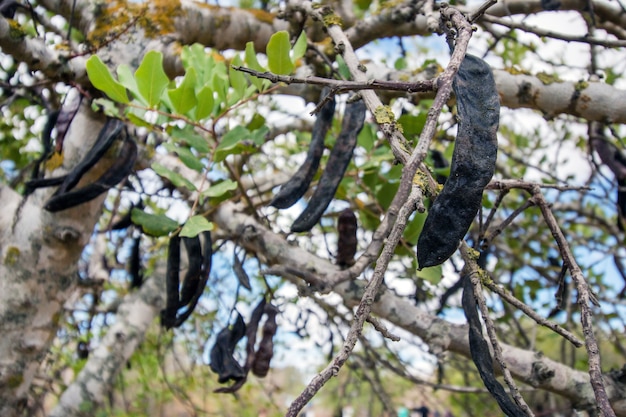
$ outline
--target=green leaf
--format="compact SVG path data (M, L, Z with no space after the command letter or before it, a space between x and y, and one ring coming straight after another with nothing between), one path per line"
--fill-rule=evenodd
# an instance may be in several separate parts
M245 55L245 62L248 67L254 70L260 72L264 72L268 70L259 64L261 63L258 62L253 42L249 42L246 44ZM269 84L269 80L264 80L254 76L249 75L248 77L251 83L255 86L258 91L264 91Z
M178 222L170 218L163 214L158 215L147 213L142 210L134 207L131 212L131 219L134 224L141 226L143 233L156 237L165 236L174 231L179 227Z
M151 167L158 175L169 180L173 184L177 187L185 187L191 191L195 191L197 190L193 183L192 183L181 175L169 169L162 165L157 163L152 163Z
M176 153L182 162L188 167L198 172L202 172L205 165L189 148L177 146L171 143L164 143L163 145L169 152Z
M232 68L232 66L241 66L242 62L239 56L235 56L231 62L231 66L229 69L229 73L230 83L232 87L240 99L243 98L247 87L246 79L243 73Z
M86 61L86 68L87 74L93 86L102 91L111 99L117 102L125 104L129 103L128 95L124 86L114 79L106 66L97 55L93 55Z
M214 161L217 162L223 161L229 154L238 154L242 153L247 144L243 141L250 138L250 132L245 127L238 125L223 136L214 153ZM247 148L251 148L253 146L247 146Z
M121 118L119 113L119 109L116 104L112 101L106 98L99 98L93 100L91 105L92 109L96 112L103 112L108 116L116 118Z
M417 277L421 278L428 282L432 284L439 284L442 278L442 265L439 265L431 267L425 268L416 272Z
M214 106L214 93L212 89L208 86L204 86L197 94L197 103L196 112L195 116L196 120L201 120L206 118L212 114Z
M368 152L372 150L375 143L377 139L376 132L373 127L369 124L365 124L364 128L362 129L357 138L358 145L362 147Z
M290 57L291 46L289 40L289 35L287 31L280 31L271 36L266 48L266 52L268 59L269 70L276 74L283 75L289 75L294 69L294 65Z
M190 68L185 75L182 82L177 88L168 90L168 95L171 101L173 107L176 112L183 115L196 106L197 102L195 93L196 75L195 69Z
M192 147L201 153L208 153L210 150L210 148L206 138L198 134L190 128L182 129L176 127L171 131L170 135L174 138L176 142L182 142Z
M203 196L211 198L216 197L222 196L230 191L237 189L237 183L234 181L228 179L221 182L214 184L202 193Z
M145 105L147 104L139 92L135 78L130 67L125 64L120 64L116 70L119 82L127 89L131 92L132 96L141 102Z
M247 42L245 50L245 62L248 67L256 71L262 72L267 70L262 66L261 66L257 59L256 53L255 51L253 42Z
M199 215L195 215L188 219L184 225L180 233L180 237L194 237L201 233L205 231L212 231L215 226L204 217Z
M135 73L135 77L140 94L144 97L150 107L155 107L160 101L162 93L169 83L169 79L165 73L162 66L163 58L162 53L155 51L149 51L144 57L139 67Z
M307 39L305 31L302 31L295 44L294 45L292 53L292 61L295 65L299 59L303 57L306 51L307 47Z

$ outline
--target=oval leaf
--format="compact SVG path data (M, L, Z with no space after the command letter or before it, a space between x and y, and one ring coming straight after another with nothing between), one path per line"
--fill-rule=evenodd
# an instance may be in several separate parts
M191 191L195 191L197 190L193 183L192 183L181 175L169 169L162 165L157 163L152 163L151 167L158 175L169 180L173 184L177 187L185 187Z
M89 78L93 86L102 91L111 99L117 102L127 104L129 101L126 90L123 85L114 79L106 66L97 55L93 55L86 61L86 70Z
M292 61L295 65L299 59L303 57L306 51L307 47L307 39L305 31L302 31L295 44L294 45L292 53Z
M179 114L185 114L194 107L195 107L197 103L196 94L195 96L196 73L195 69L191 68L186 73L181 83L177 88L168 90L168 95L171 101L174 110Z
M197 94L197 105L195 119L200 120L206 118L212 114L214 106L214 93L212 89L208 86L204 86Z
M294 65L290 57L291 46L289 40L289 35L287 31L280 31L271 36L266 49L266 53L268 58L268 64L270 71L276 74L283 75L289 75L294 69Z
M209 198L222 196L228 192L237 189L237 183L234 181L228 179L213 185L203 192L202 195Z
M190 217L184 225L180 233L180 237L194 237L201 233L205 231L211 231L214 227L212 223L208 221L205 217L198 215Z
M179 227L178 222L177 222L163 214L158 215L147 213L142 210L137 208L133 208L131 214L131 219L133 223L140 226L145 234L156 237L165 236L174 231Z
M149 51L144 57L139 67L135 73L135 77L138 89L140 93L147 102L149 106L154 107L160 102L160 98L164 90L169 83L169 79L165 73L162 66L163 58L162 53L155 51Z

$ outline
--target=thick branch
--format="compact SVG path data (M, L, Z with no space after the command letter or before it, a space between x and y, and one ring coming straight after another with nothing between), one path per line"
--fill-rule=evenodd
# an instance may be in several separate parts
M114 385L118 373L124 367L139 344L143 339L148 328L154 320L164 303L164 290L165 274L162 267L161 270L154 274L154 279L147 280L137 292L128 294L124 299L117 310L115 322L108 330L106 335L95 350L90 354L89 359L75 380L63 393L57 405L50 413L49 417L78 417L84 415L83 404L101 405Z

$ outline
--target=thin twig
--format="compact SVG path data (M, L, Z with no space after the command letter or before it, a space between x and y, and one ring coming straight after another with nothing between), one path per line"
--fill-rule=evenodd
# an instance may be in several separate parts
M389 331L384 324L380 322L377 318L370 315L366 320L369 323L384 337L389 339L393 341L400 341L401 339L400 337L389 332Z
M531 191L535 187L553 189L561 191L588 191L593 189L587 186L575 186L564 184L556 184L540 183L529 181L514 179L503 179L501 180L493 180L487 185L486 189L495 190L500 190L521 189Z
M521 311L537 323L550 329L563 337L575 346L580 347L584 345L584 342L567 330L557 324L550 321L537 314L533 309L515 297L505 289L495 283L494 281L486 280L483 284L492 291L498 294L502 299Z
M544 218L556 241L565 265L569 270L578 292L578 304L580 308L583 333L585 340L585 345L588 355L590 382L593 388L598 407L604 417L614 417L615 413L611 406L604 384L602 373L599 347L593 331L590 303L599 304L590 290L581 270L572 252L568 242L541 191L539 187L535 186L531 190L535 203L540 209Z
M308 76L304 78L275 74L268 71L261 72L248 68L240 66L231 66L235 70L240 71L255 77L269 80L274 83L297 84L305 84L325 86L331 87L333 93L337 94L350 91L371 90L402 91L410 94L420 92L431 92L436 90L436 80L428 80L413 82L408 82L377 80L370 80L362 82L358 81L342 80L338 80L315 76Z
M587 36L576 36L553 32L555 31L530 26L522 22L517 22L510 20L496 17L488 15L484 15L482 19L490 23L501 25L511 29L517 29L543 37L556 39L568 42L575 42L586 43L592 45L597 45L609 48L610 47L622 47L626 46L626 41L622 40L606 40L594 38Z
M483 16L485 13L489 8L497 3L497 0L487 0L474 11L469 17L469 21L472 23L476 22L476 20Z

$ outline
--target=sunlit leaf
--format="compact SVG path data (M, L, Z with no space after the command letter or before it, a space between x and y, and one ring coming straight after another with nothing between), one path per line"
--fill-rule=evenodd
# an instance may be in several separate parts
M287 75L294 71L294 65L290 57L291 46L289 40L289 35L287 31L280 31L272 35L267 45L266 51L268 58L268 64L270 71L280 75Z
M189 218L185 223L180 233L180 237L194 237L201 233L205 231L209 231L213 230L214 226L211 222L209 222L204 216L196 215Z
M234 181L228 179L221 182L214 184L202 193L203 196L212 198L213 197L218 197L236 189L237 189L237 183Z
M106 66L97 55L93 55L86 61L86 70L89 78L93 86L102 91L110 98L115 101L125 104L129 102L128 96L125 87L120 83L114 79Z
M135 77L138 89L140 93L144 98L150 107L155 107L159 102L164 89L168 86L169 80L163 69L163 58L162 53L155 51L149 51L144 57L139 67L135 73Z
M307 41L306 32L302 31L295 44L292 51L292 61L295 65L299 59L303 57L306 51L307 47Z
M162 165L157 163L152 163L151 167L158 175L169 180L171 183L177 187L184 187L192 191L196 191L196 188L193 183L192 183L181 175L169 169Z
M185 114L190 110L196 106L197 102L195 91L196 79L196 74L195 69L191 68L186 73L181 83L177 88L168 90L168 95L175 111L180 114Z
M137 208L133 208L131 214L131 219L134 224L141 226L142 232L153 237L165 236L174 231L179 227L178 222L170 218L163 214L153 214L147 213L142 210Z

